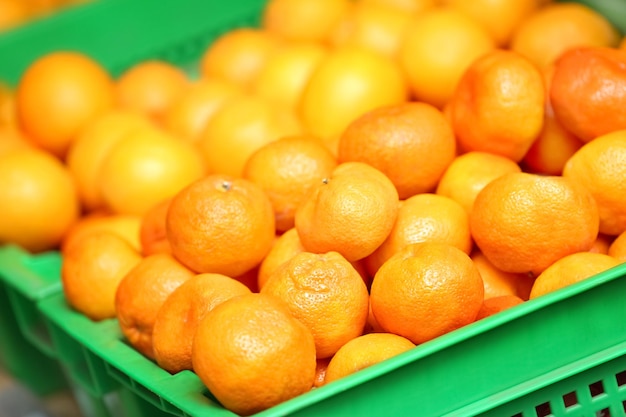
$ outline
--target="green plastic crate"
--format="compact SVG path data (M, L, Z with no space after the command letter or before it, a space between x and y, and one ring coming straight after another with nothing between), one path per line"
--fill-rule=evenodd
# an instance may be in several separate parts
M452 416L618 416L626 414L626 303L622 300L626 290L626 263L568 288L528 302L423 344L408 352L262 412L257 416L366 416L389 415ZM57 294L37 303L42 313L64 361L82 363L87 386L90 379L104 381L114 387L117 382L159 412L182 417L233 416L216 402L193 372L185 371L173 375L160 368L128 345L114 320L94 322L69 308L62 294Z

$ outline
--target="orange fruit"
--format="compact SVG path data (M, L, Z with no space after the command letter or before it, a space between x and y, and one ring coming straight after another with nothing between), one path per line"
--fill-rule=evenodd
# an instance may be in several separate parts
M61 252L65 253L73 246L80 245L83 239L92 233L104 231L112 233L119 237L123 238L136 252L141 253L139 234L141 221L140 216L130 215L118 215L99 212L93 212L78 219L65 234L61 243Z
M9 126L17 126L17 121L15 99L15 92L13 88L4 83L5 82L0 81L0 127ZM0 24L1 27L1 21Z
M495 41L498 46L507 46L517 29L526 19L540 8L542 0L480 0L476 1L450 0L443 0L443 4L448 5L480 23Z
M127 341L142 354L151 359L155 358L152 338L154 325L159 309L175 289L195 275L192 271L184 266L169 254L155 254L142 258L119 282L115 296L115 305L116 315L121 330Z
M515 295L507 294L509 295L504 295L487 298L485 298L483 305L478 314L476 320L479 320L488 317L515 306L523 303L525 301L519 297Z
M623 232L614 239L609 246L607 254L617 259L621 262L626 262L626 231Z
M66 159L66 165L74 177L82 205L87 212L104 207L104 201L98 186L99 172L103 162L108 153L118 142L122 141L131 133L137 130L149 128L153 125L147 118L140 114L123 110L115 109L107 112L96 118L85 126L69 147Z
M556 62L549 94L556 118L566 129L585 142L589 142L599 136L621 129L626 129L626 117L622 114L621 110L626 103L626 98L620 91L626 87L626 51L613 48L588 47L571 49L562 54Z
M404 337L389 333L369 333L351 340L341 347L337 353L333 356L328 365L325 376L325 384L330 383L405 352L415 347L411 341Z
M240 415L249 415L266 409L309 391L313 384L316 368L315 345L310 331L299 321L293 317L284 303L274 297L261 294L250 294L231 298L212 309L198 327L193 341L192 358L194 370L216 399L229 410Z
M208 122L218 109L228 100L241 93L240 88L232 83L215 78L205 78L196 81L175 100L174 99L163 117L163 124L168 131L180 138L193 142L197 142Z
M288 42L281 46L269 57L252 85L251 90L254 94L258 95L278 104L292 108L296 107L313 72L328 52L328 48L321 43L311 42Z
M157 253L171 253L171 247L167 235L167 230L166 221L168 212L172 197L163 200L157 203L149 209L140 217L139 238L141 253L145 256Z
M338 162L358 161L366 163L380 170L393 182L401 199L405 199L415 194L433 191L442 175L455 156L456 142L452 129L442 113L435 107L423 102L409 102L400 104L376 108L358 117L348 125L339 138L338 151Z
M563 53L569 49L584 46L616 46L619 40L619 36L616 30L606 18L586 5L573 2L555 2L537 9L521 23L513 35L510 45L510 49L526 57L538 67L542 68L553 63Z
M616 239L615 236L611 236L599 233L591 248L590 247L589 252L608 254L609 249L614 240Z
M331 35L331 45L335 48L347 46L362 47L395 59L399 51L406 32L412 22L413 14L395 7L368 2L359 1L352 4L350 8L345 11L340 20L334 28Z
M437 7L425 11L416 17L407 31L399 53L399 60L408 78L411 91L417 100L426 102L442 109L452 95L461 77L471 63L480 56L494 48L495 44L492 38L478 22L468 17L459 11L451 8Z
M29 7L19 0L0 0L0 10L3 10L0 14L0 33L14 28L24 23L29 19L30 15L28 8Z
M301 252L276 269L261 289L261 294L273 295L286 303L291 314L305 325L311 332L314 338L317 358L325 358L334 355L345 343L362 334L367 320L369 301L368 291L360 275L344 257L335 251L322 254L315 254L308 252Z
M521 160L543 128L545 92L542 75L529 60L514 52L500 49L495 49L483 55L470 64L460 80L456 89L450 100L450 109L453 128L462 151L483 151L507 157L517 162Z
M317 359L316 373L314 381L313 388L318 388L324 385L326 372L329 363L332 358L325 358L321 359Z
M179 140L162 130L156 128L135 130L113 146L102 160L97 179L97 184L106 207L115 213L142 215L157 203L166 198L171 197L187 185L205 175L205 168L201 157L191 144Z
M464 154L457 156L449 165L438 182L436 190L436 194L451 198L462 206L468 215L472 210L474 201L478 193L491 181L505 174L515 172L521 172L520 166L514 161L506 157L486 152L476 151L471 151Z
M495 267L506 272L521 273L531 272L536 276L557 260L569 254L590 249L597 236L599 220L598 207L592 195L581 185L567 178L524 173L510 173L502 176L487 184L477 196L470 217L470 230L477 246Z
M236 280L220 274L199 274L185 281L170 294L159 309L154 324L152 337L156 362L161 367L171 373L175 373L185 370L192 370L192 345L194 336L200 323L209 312L218 305L233 297L250 293L247 287Z
M304 127L312 134L332 143L343 131L352 120L366 112L381 106L401 103L407 100L408 90L405 78L399 65L390 59L367 49L352 47L344 47L333 50L323 58L311 76L303 92L298 108Z
M206 50L201 57L200 66L201 77L222 79L246 89L250 87L267 61L269 56L274 52L280 43L280 39L267 30L252 28L241 28L228 31L219 36Z
M289 41L307 41L324 42L328 40L331 31L345 11L351 5L351 0L270 0L266 4L262 14L261 27L269 32Z
M601 233L613 236L621 234L626 228L626 190L624 180L626 173L626 130L619 130L599 137L581 147L567 162L563 170L563 176L572 181L580 184L592 194L598 206L600 219L599 229Z
M268 196L271 202L275 216L276 229L280 232L293 228L294 224L295 211L321 180L328 177L337 165L336 159L323 143L316 138L309 135L300 135L284 137L269 143L256 150L247 160L243 170L243 178L247 179L260 186Z
M10 125L0 125L0 156L12 151L16 149L22 149L26 148L35 147L33 145L17 127Z
M435 242L425 242L407 245L383 264L374 277L370 294L372 312L379 325L387 332L403 336L418 345L473 322L483 303L483 283L479 273L469 256L457 248L448 244Z
M359 0L360 2L365 3L372 4L381 5L394 8L398 10L414 14L418 14L423 11L427 10L436 6L440 3L440 0Z
M113 106L113 81L105 69L97 62L83 53L66 51L59 51L46 54L32 62L21 76L16 91L16 108L19 126L34 143L58 157L64 157L68 148L83 127Z
M116 80L115 91L116 104L120 108L139 112L156 121L161 121L168 112L173 103L189 88L190 81L184 71L168 62L157 60L145 60L135 64L123 72Z
M609 255L589 252L580 252L568 255L558 260L548 267L537 277L530 293L530 300L581 281L621 264L619 260Z
M356 261L369 255L386 239L393 227L398 211L398 194L392 182L382 173L375 168L362 162L346 162L337 166L329 177L322 180L297 209L295 215L295 225L302 243L307 251L318 253L337 251L350 261Z
M65 297L68 303L72 308L91 319L97 321L116 317L115 302L115 295L119 284L126 274L142 260L141 255L131 246L129 242L113 232L101 230L92 232L81 239L80 244L73 245L63 252L63 256L61 272L61 280Z
M297 231L294 227L277 236L271 248L260 264L258 274L258 286L261 290L270 277L281 265L289 260L298 253L305 252L301 242Z
M245 163L252 154L264 145L282 137L300 134L302 130L301 124L293 110L276 104L262 97L249 94L237 96L227 102L216 111L203 131L198 141L200 151L207 163L209 171L216 174L223 174L242 177Z
M259 265L272 246L275 237L274 214L269 199L260 187L250 181L222 175L210 175L189 185L173 197L167 213L166 228L172 252L176 258L193 270L200 273L207 272L220 273L232 277L240 275Z
M449 244L456 247L468 255L471 251L473 243L470 233L468 214L464 210L457 202L448 197L429 193L423 193L411 197L400 202L396 221L390 233L386 239L366 260L369 273L373 275L393 255L409 244L423 242L437 242Z
M530 290L534 281L534 277L528 274L506 272L498 269L490 262L480 250L473 250L470 257L479 271L483 280L484 288L484 299L508 295L513 295L521 298L527 301Z
M80 206L76 189L72 177L66 168L58 159L46 152L32 148L23 148L8 152L0 157L0 229L0 242L4 244L16 244L28 251L39 252L57 248L70 227L76 222L80 214Z

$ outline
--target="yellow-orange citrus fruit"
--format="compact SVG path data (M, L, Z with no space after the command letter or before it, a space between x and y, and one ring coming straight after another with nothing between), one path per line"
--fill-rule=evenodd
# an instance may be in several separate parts
M139 112L155 120L160 122L173 104L189 87L190 82L183 70L167 62L158 60L145 60L134 65L121 74L116 81L115 88L116 105L120 108Z
M115 302L115 295L119 284L126 274L142 260L141 255L124 239L118 235L108 231L96 231L82 238L79 244L73 245L63 253L61 273L61 280L65 297L69 305L77 311L96 321L116 317Z
M479 320L488 317L515 306L523 303L524 300L517 296L508 294L510 295L504 295L487 298L485 298L483 305L478 314L476 320Z
M325 379L325 384L329 383L352 374L358 371L396 356L410 350L416 346L411 341L404 337L389 333L370 333L355 338L343 345L330 361L326 370Z
M404 247L410 244L422 242L437 242L449 244L456 247L468 255L471 251L473 244L470 232L468 215L460 205L460 204L448 197L429 193L422 193L401 201L395 223L387 238L371 255L366 258L366 264L370 274L374 275L381 265Z
M103 161L114 146L128 135L136 130L149 128L154 125L143 115L125 110L113 109L96 118L85 126L69 147L66 159L66 165L73 176L78 190L82 205L87 212L104 207L104 202L98 185L99 173Z
M585 142L589 142L599 136L621 129L626 129L626 116L620 111L626 103L626 97L622 92L626 85L626 51L614 48L589 47L569 49L556 60L549 94L556 118L562 125L566 129Z
M113 146L102 161L97 180L98 187L106 207L115 213L142 215L155 204L175 194L193 181L202 177L205 173L205 167L201 157L191 144L178 140L161 129L136 129Z
M300 135L284 137L263 146L254 152L248 159L243 170L243 177L259 185L266 193L271 201L275 216L276 229L281 232L285 231L294 227L294 219L296 210L321 180L330 176L337 164L336 159L324 144L316 138L309 135Z
M344 47L333 50L322 59L305 88L299 106L299 113L305 128L311 133L325 140L334 141L352 120L366 112L381 106L401 103L407 100L408 90L405 78L399 65L392 60L367 49L355 47Z
M16 90L16 108L19 125L37 145L59 157L64 157L70 144L86 124L113 106L113 81L105 69L96 61L83 53L66 51L59 51L46 54L32 62L21 77Z
M297 106L313 72L328 52L328 48L321 43L313 42L289 42L279 47L267 60L251 87L252 92L273 102L292 108Z
M483 151L507 157L517 162L521 160L543 128L545 89L541 73L530 61L517 53L501 49L495 49L481 56L470 64L460 80L456 89L450 100L450 108L452 125L462 151Z
M416 17L408 29L399 52L399 60L408 78L412 93L417 100L429 103L441 109L452 95L461 77L471 63L480 56L494 48L495 44L492 38L478 22L468 17L459 11L451 8L435 7L420 14Z
M163 117L163 124L167 130L182 139L196 142L213 115L226 101L241 93L241 89L234 84L217 78L202 78L194 82L175 100L171 104L168 110Z
M315 345L311 333L300 321L293 317L284 303L274 297L262 294L250 294L231 298L212 309L198 326L192 348L192 359L194 370L216 399L229 410L240 415L248 415L259 412L309 391L313 385L316 369Z
M20 149L32 147L35 147L33 143L25 136L23 132L19 130L16 126L10 125L2 125L0 122L0 156L1 156L16 149Z
M450 164L437 184L436 194L448 197L460 204L468 214L471 212L476 195L491 181L507 173L516 172L521 172L520 166L514 161L503 156L481 151L471 151L456 157Z
M233 297L251 293L247 287L235 279L219 274L199 274L184 282L170 294L159 309L153 326L153 342L155 359L159 366L171 373L175 373L186 369L193 370L192 357L192 342L199 324L209 312L218 305Z
M611 256L604 254L585 252L579 252L568 255L556 261L542 272L535 281L530 294L530 298L533 299L581 281L621 264L619 260Z
M203 54L200 64L200 72L203 77L223 79L246 89L250 87L266 63L268 58L276 49L281 42L279 38L266 30L251 28L240 28L225 32L214 41Z
M365 3L372 4L381 5L394 8L398 10L414 14L418 14L433 7L437 6L440 2L440 0L360 0L360 2Z
M306 252L301 242L297 231L294 227L277 236L271 248L260 264L257 279L258 277L258 288L261 289L276 269L300 252Z
M566 162L563 172L564 177L585 187L593 196L598 205L600 220L599 229L601 233L613 236L619 235L626 230L626 184L624 180L626 173L626 129L600 136L582 147Z
M317 358L331 357L347 342L362 334L367 320L369 304L369 297L367 289L360 275L348 261L336 251L323 254L315 254L308 252L301 252L275 270L261 289L261 293L275 296L286 303L292 315L309 328L315 340Z
M338 162L357 161L367 163L384 173L394 184L401 199L405 199L415 194L433 191L444 172L455 156L456 142L452 128L440 110L431 105L421 102L409 102L400 104L380 107L366 113L352 121L340 136L338 147Z
M553 2L537 9L520 24L514 34L510 44L510 49L530 59L537 67L542 68L553 63L563 53L569 49L584 46L617 46L619 39L618 32L604 16L586 5L573 2Z
M300 122L294 111L287 107L279 105L257 95L248 94L238 96L228 101L216 111L201 134L198 143L199 148L206 161L210 172L216 174L223 174L242 177L244 166L250 155L263 146L282 137L300 134L302 130Z
M119 237L123 238L137 252L141 253L139 234L141 221L141 217L134 215L121 215L111 214L104 212L94 212L81 216L68 230L64 236L61 245L61 252L64 253L70 249L73 245L79 245L83 238L95 232L99 232L104 231L112 233Z
M607 254L617 259L621 262L626 262L626 230L616 237L611 243L608 249Z
M413 14L391 6L360 1L354 3L344 14L332 31L331 44L334 48L346 46L362 47L395 59L398 54L406 32L412 22Z
M115 295L115 311L121 331L129 343L141 353L150 359L154 359L154 353L152 336L154 324L159 310L171 293L183 283L195 276L194 272L185 267L169 254L155 254L142 258L122 279L119 283Z
M247 180L221 175L210 175L191 184L174 196L167 213L166 228L172 252L176 258L193 270L200 273L207 272L219 273L234 277L242 274L259 265L270 249L275 237L274 214L268 197L259 186Z
M31 252L39 252L57 248L70 227L76 222L80 214L80 205L75 185L69 172L61 162L49 153L33 148L17 149L0 156L0 218L0 242L18 245Z
M405 337L416 344L423 343L468 324L474 321L482 305L484 291L481 276L469 256L454 246L436 242L424 242L409 245L391 257L378 271L373 280L370 295L372 312L377 322L385 331Z
M167 214L171 201L173 197L162 200L149 209L140 217L139 238L141 253L146 256L156 253L171 253L171 248L167 234L167 228L166 224Z
M506 272L498 269L488 260L480 250L474 250L470 255L470 257L479 271L483 280L484 288L484 295L485 299L507 295L515 295L527 301L535 277L528 274Z
M269 0L263 10L261 26L266 30L288 41L306 41L327 42L331 31L345 11L351 5L351 0Z
M591 248L590 247L589 252L608 254L611 244L616 240L616 236L610 236L605 234L599 233Z
M362 162L346 162L337 166L329 177L322 180L297 209L295 216L295 226L304 247L310 252L321 253L336 251L340 253L350 261L356 261L369 255L387 238L396 220L398 209L398 194L392 182L382 173L375 168Z
M488 183L477 196L470 217L470 230L477 246L495 267L506 272L526 273L531 272L536 276L557 260L569 254L590 249L597 236L599 225L598 207L591 193L581 185L567 178L556 176L544 176L522 172L506 174Z

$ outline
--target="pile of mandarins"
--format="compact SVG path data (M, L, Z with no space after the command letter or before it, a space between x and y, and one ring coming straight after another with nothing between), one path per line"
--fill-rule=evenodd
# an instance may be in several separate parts
M193 369L225 408L244 415L261 411L493 314L587 278L626 261L626 42L604 17L582 5L541 0L269 0L259 28L236 28L218 37L199 60L197 78L162 60L140 62L115 78L87 55L64 50L41 57L29 67L14 90L4 89L0 103L0 242L16 244L33 253L59 248L63 256L62 281L68 305L94 320L116 318L130 345L171 373Z

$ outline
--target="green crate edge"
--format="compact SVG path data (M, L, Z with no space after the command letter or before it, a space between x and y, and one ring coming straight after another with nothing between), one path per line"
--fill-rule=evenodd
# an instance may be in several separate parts
M626 290L626 263L592 278L485 319L426 343L407 353L305 394L258 414L258 416L311 416L323 413L329 416L356 415L375 415L381 413L405 413L419 407L421 416L454 416L488 414L498 407L512 408L511 403L522 401L535 391L557 385L561 381L626 355L626 321L619 318L626 316L626 305L618 296ZM187 371L172 375L144 357L125 342L113 319L97 324L68 307L62 294L57 294L38 302L39 308L45 318L103 362L106 373L102 378L112 378L164 412L183 417L234 415L214 403L195 374ZM529 405L520 403L517 408L521 411ZM453 382L445 376L455 376ZM618 374L626 369L615 369Z

